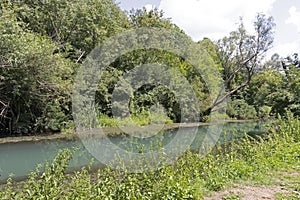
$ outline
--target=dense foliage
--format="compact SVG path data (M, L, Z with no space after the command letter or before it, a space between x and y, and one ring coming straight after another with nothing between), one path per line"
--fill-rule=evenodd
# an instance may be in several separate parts
M63 131L72 128L72 107L71 96L74 79L78 70L89 53L106 39L123 31L143 27L159 27L186 34L163 16L163 12L156 10L147 11L143 9L124 13L113 0L89 0L85 1L53 0L9 0L1 2L0 8L0 134L35 134L46 131ZM96 91L96 104L100 124L112 125L117 124L108 118L113 116L111 102L112 94L120 77L135 67L142 64L153 63L163 64L178 70L188 80L200 103L198 109L200 113L199 119L205 121L212 110L223 102L228 100L227 115L232 118L243 119L265 118L279 114L283 115L288 109L296 115L300 115L300 102L299 98L300 88L300 74L299 59L296 54L287 58L282 58L278 55L274 55L271 61L264 64L264 56L271 46L273 41L274 25L273 19L262 14L258 14L254 24L255 34L251 35L245 29L242 22L236 31L231 32L229 36L215 42L205 38L197 43L210 56L210 60L205 58L202 62L208 62L212 66L217 68L222 75L225 86L216 100L211 99L208 88L201 74L186 60L172 53L156 49L140 49L121 56L110 65L102 76ZM137 124L144 125L149 123L155 118L164 121L179 122L182 116L179 103L174 93L165 87L150 84L139 88L132 95L129 107L132 117ZM161 117L151 117L151 108L159 104L165 110L166 115ZM208 78L214 82L214 74L210 74Z
M60 131L71 126L71 96L72 84L76 71L83 59L87 54L105 38L129 26L126 16L113 1L107 0L75 1L41 1L37 0L23 1L12 1L1 2L0 25L1 48L0 71L0 129L2 133L36 133L47 130L56 131Z
M74 72L75 64L63 58L62 54L53 54L57 46L48 38L25 29L26 24L18 20L15 12L6 8L2 8L3 11L0 20L0 51L1 55L0 62L0 87L1 92L0 99L0 128L1 132L27 133L33 131L38 131L37 129L41 127L45 129L60 130L62 124L67 123L71 118L68 116L70 100L71 78Z

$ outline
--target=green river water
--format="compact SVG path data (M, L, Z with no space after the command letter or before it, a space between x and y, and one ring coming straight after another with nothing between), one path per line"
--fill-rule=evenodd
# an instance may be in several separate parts
M57 139L55 140L51 140L13 143L0 144L0 182L5 181L12 174L14 179L21 179L27 176L31 171L35 170L38 164L42 164L47 161L51 162L55 155L58 153L59 149L70 148L78 148L74 155L70 163L70 169L78 169L88 164L93 157L85 147L81 140L77 139L71 140ZM246 133L252 136L266 132L266 122L244 122L242 123L227 123L223 126L218 127L217 131L221 131L219 141L231 140L234 138L242 137ZM196 130L196 134L190 147L193 150L197 150L202 144L203 139L209 130L209 126L199 126ZM135 140L135 143L130 144L132 151L138 152L141 145L146 149L155 139L155 137L150 137L148 138L139 138ZM159 136L163 144L167 145L169 143L175 138L176 134L179 134L176 129L165 131ZM128 136L117 136L109 138L110 142L122 148L126 148L128 145ZM183 128L180 134L190 133L191 128ZM94 164L96 167L102 164L96 158ZM138 146L134 147L136 143ZM105 153L104 149L102 153ZM193 130L195 130L194 126ZM105 148L104 144L103 148Z

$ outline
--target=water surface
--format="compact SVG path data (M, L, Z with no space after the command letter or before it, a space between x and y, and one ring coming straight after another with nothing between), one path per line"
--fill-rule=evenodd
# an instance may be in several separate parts
M28 175L31 171L35 170L38 164L44 163L47 161L51 162L60 149L68 148L70 149L75 148L79 149L74 154L70 164L70 168L79 168L88 165L92 158L94 158L85 147L80 140L71 140L58 139L54 140L36 141L0 144L0 181L5 181L11 174L15 179L19 179ZM143 153L154 149L152 144L156 144L158 140L164 146L170 144L176 136L178 130L171 130L165 131L161 134L147 138L133 138L125 135L125 136L110 137L109 140L114 144L122 149L138 153L143 149ZM259 122L248 122L246 123L226 123L222 128L221 136L218 140L218 142L227 141L244 136L245 132L254 135L266 132L265 123ZM207 126L200 126L197 130L195 137L189 148L194 150L200 148L203 144L203 140L208 133L209 127ZM180 134L188 134L191 128L184 128ZM95 159L94 165L98 165L101 163ZM105 149L99 149L105 153Z

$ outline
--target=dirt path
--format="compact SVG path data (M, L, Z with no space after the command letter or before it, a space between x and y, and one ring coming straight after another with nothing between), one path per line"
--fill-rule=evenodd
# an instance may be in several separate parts
M275 197L279 195L287 196L291 196L293 198L278 198L281 199L290 199L294 200L300 199L300 194L299 190L300 182L300 174L299 170L294 172L275 172L269 175L272 177L273 183L272 185L264 186L266 185L258 186L246 185L238 184L234 184L232 188L223 191L215 192L205 197L204 200L235 200L239 199L244 200L272 200L279 199Z
M285 194L291 193L291 191L284 188L285 187L277 186L242 186L244 187L230 189L225 191L217 192L208 197L205 197L204 200L213 200L232 199L251 200L263 200L261 199L275 200L278 193Z

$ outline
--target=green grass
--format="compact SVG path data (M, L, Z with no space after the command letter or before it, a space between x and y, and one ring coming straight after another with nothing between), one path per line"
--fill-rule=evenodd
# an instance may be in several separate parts
M289 190L291 192L285 193L277 193L276 197L280 200L291 200L300 199L300 171L298 170L299 171L279 172L278 174L278 172L274 174L274 176L279 182L277 181L277 185L279 183L280 185L281 186Z
M162 123L169 124L173 123L172 120L168 117L160 113L156 113L144 112L143 113L132 115L133 116L117 119L113 118L103 114L99 115L98 120L100 126L103 127L109 127L128 126L143 126L151 124L158 124Z
M291 172L300 171L300 120L290 117L289 120L282 120L272 127L271 133L263 138L256 138L246 137L242 140L223 145L217 145L208 155L201 155L188 151L173 164L164 166L154 171L138 173L132 173L128 171L115 170L108 167L100 170L96 173L91 173L88 167L72 174L66 174L65 171L68 167L68 162L72 155L72 150L65 150L61 152L51 164L46 165L46 171L40 177L38 170L31 173L29 179L15 186L13 182L9 180L6 185L0 192L0 199L95 199L188 199L202 199L205 195L214 191L218 191L230 187L233 183L270 184L274 184L274 180L271 179L272 173L281 172L284 168L287 173ZM282 183L286 183L290 189L297 192L289 194L277 194L278 199L293 199L300 190L299 176L295 178L289 178L283 179ZM238 199L238 195L228 195L225 199Z

